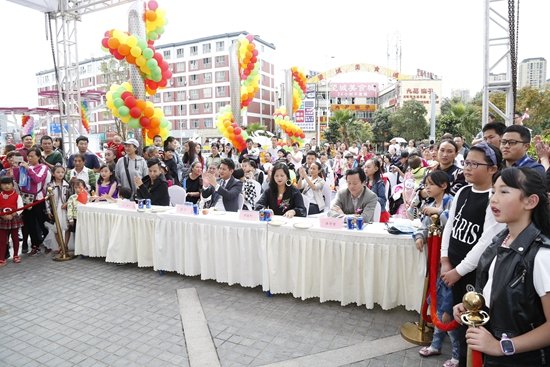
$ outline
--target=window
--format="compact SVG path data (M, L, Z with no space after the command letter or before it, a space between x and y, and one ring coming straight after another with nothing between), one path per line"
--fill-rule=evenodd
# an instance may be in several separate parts
M190 55L192 56L196 56L198 53L198 46L191 46L190 49Z
M216 87L216 96L219 97L225 97L226 95L226 88L223 86L220 86Z
M172 106L165 106L163 109L165 117L166 116L171 116L173 112L173 110Z
M199 120L197 119L192 119L191 122L192 128L197 129L199 128Z
M176 94L176 101L184 101L185 99L185 91L177 91Z
M215 75L215 81L217 82L221 82L225 81L225 71L217 71Z
M198 68L198 64L197 60L192 60L190 61L189 62L189 70L197 70Z
M194 89L189 91L189 99L191 100L195 100L199 99L199 93L197 89Z
M198 114L199 112L198 104L191 104L191 113L194 114Z
M172 79L175 81L175 87L185 87L186 85L185 77L184 76L180 76Z
M222 108L229 103L227 102L216 102L215 107L216 105L216 111L214 112L218 113L221 109Z
M205 128L213 128L213 119L211 118L207 118L203 120L205 121L204 122Z
M217 67L220 66L225 66L225 56L216 56L215 58L215 62Z
M177 72L185 72L185 62L179 62L175 64L175 68L174 71Z
M210 88L204 88L203 91L203 98L211 98L212 96L212 89Z
M211 52L211 44L209 43L205 44L203 44L203 54L206 54Z
M179 48L176 50L177 56L177 58L183 58L184 56L184 48Z
M203 61L203 66L207 68L210 68L211 66L211 58L204 58Z
M158 103L159 103L161 99L160 94L161 93L156 93L153 97L153 102Z
M186 106L184 105L181 105L177 106L177 115L181 116L182 115L186 115Z
M197 74L192 74L194 75L190 75L190 85L197 85L198 83L198 79Z
M212 73L206 73L202 75L204 76L204 83L211 83L212 81Z
M167 51L163 51L163 58L166 59L170 59L171 55L171 54L170 50L165 50Z
M217 41L216 44L216 51L224 51L224 41Z
M172 92L165 92L163 98L164 102L172 102L173 100L173 96Z
M211 113L212 111L212 104L208 102L206 103L204 103L203 108L203 112L206 113Z

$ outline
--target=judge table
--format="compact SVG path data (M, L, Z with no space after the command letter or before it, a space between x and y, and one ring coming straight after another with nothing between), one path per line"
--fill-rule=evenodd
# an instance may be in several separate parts
M265 222L240 220L237 213L194 215L176 214L173 208L154 207L152 212L139 212L120 208L115 204L91 203L78 208L75 254L95 257L105 257L107 262L134 263L141 267L152 267L156 270L171 271L190 276L200 275L204 279L250 287L261 286L272 293L290 293L303 299L318 297L321 302L333 300L343 304L355 303L371 308L377 303L385 310L402 305L407 309L419 311L426 265L425 254L417 251L411 236L388 235L381 223L367 224L364 230L330 229L320 228L318 218L295 218L291 220L277 217L272 225Z

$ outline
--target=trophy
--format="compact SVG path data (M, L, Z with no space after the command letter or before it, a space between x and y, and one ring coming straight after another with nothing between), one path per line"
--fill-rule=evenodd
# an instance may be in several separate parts
M482 310L485 304L484 298L482 294L472 291L465 293L462 301L464 306L467 311L460 316L462 323L471 327L476 327L484 325L489 321L490 317L486 312ZM472 350L468 345L467 354L467 367L482 367L482 357L481 352Z

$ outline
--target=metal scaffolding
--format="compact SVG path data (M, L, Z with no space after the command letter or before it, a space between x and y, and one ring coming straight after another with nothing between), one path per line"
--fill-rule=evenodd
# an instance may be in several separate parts
M485 16L484 23L485 27L484 50L484 79L482 109L482 124L484 125L488 122L489 112L490 110L503 118L507 125L511 125L513 121L515 93L515 86L516 72L515 74L517 49L514 16L515 0L485 0ZM505 110L503 111L491 102L489 98L490 94L496 91L506 93L506 99ZM498 73L506 75L503 80L490 76Z

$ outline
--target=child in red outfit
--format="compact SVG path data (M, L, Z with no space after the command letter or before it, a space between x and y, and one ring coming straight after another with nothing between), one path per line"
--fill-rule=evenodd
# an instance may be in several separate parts
M14 185L13 178L9 176L5 176L0 178L0 234L0 267L6 265L6 255L8 248L8 239L11 234L13 246L13 262L18 263L21 261L18 255L19 249L19 245L18 230L24 225L21 216L15 210L23 206L23 202L21 198L15 190Z

